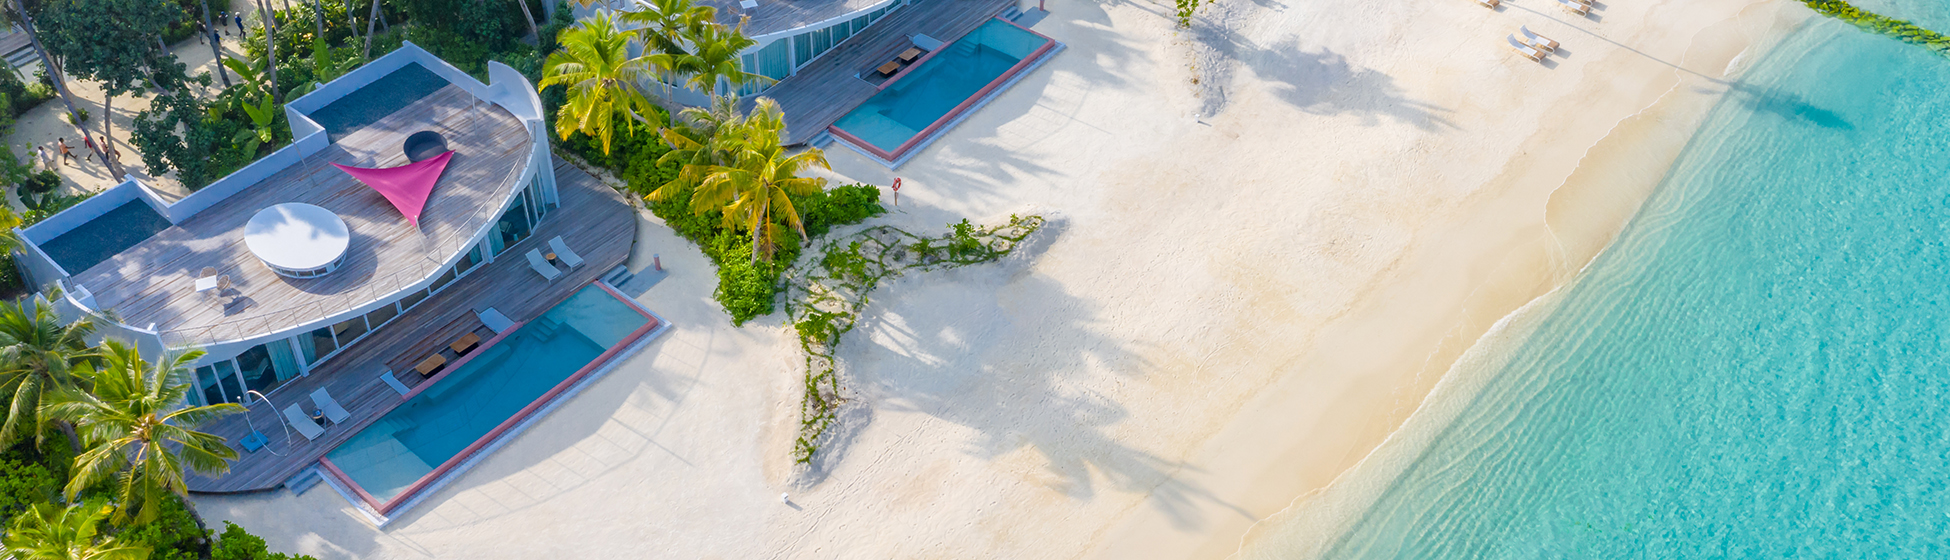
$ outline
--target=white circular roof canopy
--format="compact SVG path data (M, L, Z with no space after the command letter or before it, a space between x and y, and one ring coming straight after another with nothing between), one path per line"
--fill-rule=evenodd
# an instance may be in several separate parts
M349 231L344 221L330 211L314 205L299 203L283 203L263 209L251 218L245 228L245 243L251 252L275 271L286 276L312 277L328 273L335 269L345 254L349 243Z

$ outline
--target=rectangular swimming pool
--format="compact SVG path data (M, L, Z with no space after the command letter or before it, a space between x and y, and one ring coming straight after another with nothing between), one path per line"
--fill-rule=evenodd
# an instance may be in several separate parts
M349 133L373 123L451 84L452 83L418 63L409 63L307 115L311 119L325 129L331 142L337 142Z
M138 199L129 201L40 245L42 250L71 275L78 275L113 256L146 240L172 225L168 220L159 214L144 201Z
M383 516L488 444L660 324L654 317L598 282L580 290L539 317L502 334L457 362L456 366L417 386L400 406L364 428L320 460L325 470L350 486Z
M927 56L886 83L878 93L838 120L829 129L833 134L889 162L895 162L1021 72L1055 45L1053 40L1000 18L988 21L969 34Z

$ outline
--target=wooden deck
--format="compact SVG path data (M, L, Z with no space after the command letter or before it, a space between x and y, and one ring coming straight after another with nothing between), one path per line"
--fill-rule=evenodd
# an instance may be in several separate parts
M254 453L243 453L228 475L215 479L192 475L188 481L189 490L211 494L273 489L366 426L404 402L401 396L378 379L379 372L389 368L409 388L425 381L412 366L467 332L488 333L473 312L491 306L515 321L529 321L626 259L635 238L635 213L622 196L576 168L559 160L555 163L562 205L545 219L533 235L388 324L303 377L292 379L267 396L278 409L299 403L307 412L315 408L308 395L322 386L353 415L346 423L330 426L319 440L308 442L294 433L288 442L279 410L263 402L251 405L247 415L233 415L203 428L234 443L250 432L252 426L270 438L269 446ZM521 253L559 234L587 263L551 283L528 268Z
M787 119L787 144L805 143L878 92L879 88L858 77L889 61L914 44L910 38L918 32L950 44L1011 6L1010 0L925 0L918 4L899 9L842 43L760 95L778 101Z
M466 247L474 232L499 216L493 210L512 193L533 141L519 119L498 106L475 100L461 88L451 85L348 136L317 153L73 277L95 295L98 306L119 312L125 324L141 327L153 324L171 344L206 343L250 336L312 321L372 300L440 272L441 264ZM310 203L334 212L345 221L353 237L340 269L317 279L290 279L277 275L253 256L243 242L244 225L260 209L284 202ZM423 130L439 131L455 153L423 211L420 228L413 228L382 195L329 164L388 168L408 163L400 147L406 135ZM194 292L194 276L205 266L231 276L235 287L227 304Z

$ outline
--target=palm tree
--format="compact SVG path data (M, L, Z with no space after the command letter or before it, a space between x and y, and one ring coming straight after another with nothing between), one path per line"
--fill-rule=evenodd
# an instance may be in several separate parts
M93 372L93 391L66 390L42 410L45 415L75 423L91 448L76 457L72 477L65 490L70 499L98 483L112 479L117 486L117 522L129 521L132 508L136 524L148 523L158 515L157 504L174 494L186 497L185 469L212 476L224 475L237 454L221 437L193 429L220 416L245 411L241 404L231 403L187 407L189 364L205 355L201 350L167 351L153 365L142 358L137 348L109 339L102 347L105 366Z
M688 76L687 85L693 89L710 94L718 93L721 81L733 87L733 91L746 84L771 78L745 71L740 64L740 53L757 43L743 33L744 20L736 28L718 24L706 25L695 30L687 37L692 45L692 53L680 57L681 62L673 65Z
M647 201L660 201L696 186L709 172L712 166L730 163L726 156L743 136L734 132L742 125L743 117L737 109L739 101L737 95L713 96L710 108L689 107L680 111L673 125L659 130L659 134L671 149L657 161L659 166L675 164L680 165L678 175L646 196ZM719 208L698 208L694 203L692 211L699 214Z
M270 86L270 94L276 103L282 104L282 93L277 85L276 21L273 14L265 0L256 0L263 21L261 22L265 36L267 49L267 57L268 79Z
M539 30L532 15L532 12L528 6L527 0L514 0L520 7L524 17L524 21L530 29L532 34L536 37L538 47L540 47L541 38L539 34Z
M714 23L717 11L712 6L695 6L691 0L649 0L645 7L624 12L620 18L620 22L639 26L634 33L651 49L664 54L675 55L691 54L684 45L698 29Z
M23 245L15 230L22 224L20 216L10 206L0 205L0 255L20 250Z
M777 239L785 234L778 223L781 219L799 233L802 239L807 238L801 220L789 197L793 195L805 196L822 191L826 182L824 178L798 177L800 171L815 168L830 168L823 152L814 147L789 156L780 144L785 129L783 113L773 99L761 97L736 132L743 136L729 155L730 164L712 166L693 194L693 209L708 206L722 207L727 225L748 229L752 232L753 260L769 260L776 249Z
M67 86L65 74L55 62L41 42L31 15L27 11L23 0L14 0L9 19L23 30L41 61L43 70L47 73L55 91L61 99L69 116L69 121L80 133L88 134L80 118L80 113L76 107L73 94ZM106 167L110 164L105 153L97 153Z
M0 544L12 558L19 560L145 560L150 554L148 547L125 545L112 536L98 536L101 519L109 509L98 500L64 506L51 503L37 504L14 520L6 534L0 537Z
M559 84L568 88L568 99L558 113L556 125L558 134L566 141L574 131L598 138L605 154L609 154L617 118L653 127L661 126L663 117L641 90L641 83L660 65L663 55L650 54L634 57L630 56L631 37L618 28L616 20L606 10L561 33L558 42L561 48L547 57L540 85L544 88Z
M0 393L10 394L12 399L4 423L0 423L0 446L11 446L28 429L38 435L45 433L46 421L37 414L44 398L66 388L75 387L80 380L75 371L78 362L91 354L85 339L96 331L90 320L81 319L68 324L52 312L50 305L18 302L0 302ZM79 443L68 424L60 423L61 430L69 435L71 447L79 451Z

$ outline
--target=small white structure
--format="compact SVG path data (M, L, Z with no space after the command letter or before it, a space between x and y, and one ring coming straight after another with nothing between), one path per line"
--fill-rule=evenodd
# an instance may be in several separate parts
M315 205L300 203L282 203L261 210L250 219L245 228L245 244L255 256L280 275L295 278L312 278L333 272L342 261L349 244L349 231L344 221L330 211Z

